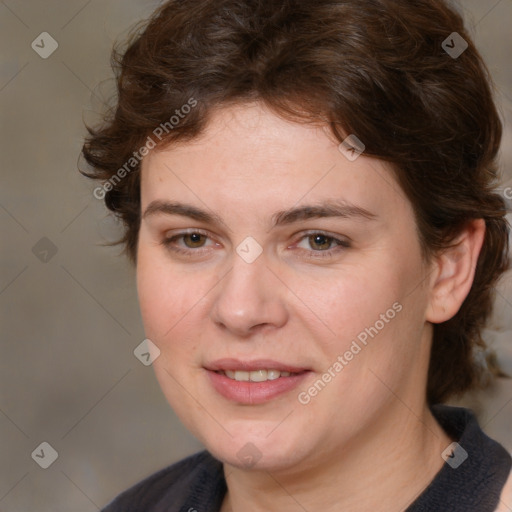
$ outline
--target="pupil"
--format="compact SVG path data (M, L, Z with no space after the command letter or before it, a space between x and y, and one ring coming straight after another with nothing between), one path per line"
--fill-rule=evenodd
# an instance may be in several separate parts
M201 239L202 235L198 233L191 233L187 235L188 239L188 245L194 247L198 247L196 246L201 245L202 240Z
M311 237L313 244L319 246L323 249L328 249L329 245L329 239L327 236L323 235L315 235Z

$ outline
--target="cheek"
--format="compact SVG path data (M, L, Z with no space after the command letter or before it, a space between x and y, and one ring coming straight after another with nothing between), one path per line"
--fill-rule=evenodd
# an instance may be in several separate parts
M203 272L187 269L183 265L171 264L164 251L143 242L139 244L137 263L137 287L139 303L145 334L160 350L160 355L154 363L155 370L165 368L174 375L183 375L186 370L195 369L200 358L200 345L208 319L208 305L209 295L219 278L216 272Z
M163 261L160 249L148 247L141 244L138 252L137 269L137 287L140 309L145 329L146 335L159 345L166 339L170 337L172 333L181 329L181 325L188 315L193 314L193 307L200 299L200 289L197 285L195 275L187 276L179 273L176 268Z
M332 339L332 343L342 349L339 345L345 341L353 338L366 328L373 324L379 319L379 315L386 312L399 297L399 284L396 277L383 272L373 271L368 268L357 268L353 266L351 268L307 276L291 276L289 281L290 287L302 303L301 309L312 312L307 316L314 318L311 325L318 324L323 331L323 336Z
M200 308L200 301L204 293L196 284L194 275L185 276L164 260L158 250L141 245L138 253L137 266L137 286L140 308L145 334L159 349L160 353L152 365L153 369L163 391L172 407L179 411L183 400L183 386L190 378L190 372L195 369L195 356L198 352L198 328L197 315ZM193 403L187 405L193 408Z
M414 280L419 281L420 269L416 263L392 255L387 258L383 255L370 264L352 265L348 269L332 274L296 279L294 285L296 294L307 306L303 310L311 309L315 314L301 317L306 323L310 317L309 330L315 325L317 345L321 352L326 369L335 364L339 356L343 357L343 369L336 373L334 388L356 390L362 386L366 392L375 386L382 388L375 376L371 374L370 369L388 378L393 375L398 376L418 352L423 322L424 294L419 286L412 294Z

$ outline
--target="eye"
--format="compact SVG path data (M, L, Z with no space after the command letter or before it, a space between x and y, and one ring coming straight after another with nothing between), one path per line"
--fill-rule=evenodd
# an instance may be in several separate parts
M207 237L200 233L188 233L181 236L184 243L188 248L196 248L204 246Z
M331 257L338 252L351 247L350 242L345 239L341 239L322 232L309 232L302 236L293 248L297 248L304 252L306 257L315 258L326 258ZM161 244L170 251L192 257L201 255L213 247L221 245L211 239L208 234L199 230L190 230L190 231L178 233L163 239Z
M161 244L171 251L178 253L190 255L196 253L198 254L208 250L212 245L218 245L210 239L207 234L199 230L191 230L191 231L179 233L169 237L164 238ZM208 241L212 242L207 245Z
M322 232L311 232L302 236L301 238L295 247L308 251L310 257L332 257L334 252L335 253L351 247L349 240L340 239Z

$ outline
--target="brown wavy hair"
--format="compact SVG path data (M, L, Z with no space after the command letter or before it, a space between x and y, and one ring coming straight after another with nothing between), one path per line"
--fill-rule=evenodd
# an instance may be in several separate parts
M471 291L456 315L448 321L435 325L427 389L429 404L436 403L481 384L482 367L476 363L475 350L485 348L481 333L492 310L494 285L508 266L508 227L504 199L494 191L497 184L496 157L503 129L493 100L491 81L487 69L466 30L461 16L443 0L314 0L173 0L165 2L142 27L136 28L123 50L114 47L112 61L117 83L118 101L101 125L91 129L81 152L92 169L80 172L103 183L100 196L125 226L123 238L118 241L135 264L140 220L140 161L133 155L151 139L158 147L195 138L205 129L213 109L228 105L259 100L283 117L299 122L324 123L341 142L347 134L354 134L366 144L366 153L392 163L397 180L414 207L421 246L427 260L447 246L471 219L485 218L486 234ZM469 45L458 58L446 53L443 41L455 46L451 33L457 32ZM194 100L195 108L183 108Z

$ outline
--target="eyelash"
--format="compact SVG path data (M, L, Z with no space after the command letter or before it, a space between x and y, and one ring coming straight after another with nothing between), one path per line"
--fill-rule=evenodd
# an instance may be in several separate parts
M303 240L315 235L324 236L334 247L327 250L312 250L303 249L304 251L308 251L306 258L310 259L317 258L331 258L335 256L335 254L345 250L351 247L350 243L347 239L343 239L337 238L325 232L312 230L302 234L302 236L295 243L299 243Z
M187 248L187 249L174 245L174 241L178 239L182 238L187 235L197 234L202 235L209 238L208 234L201 230L197 229L189 231L182 232L172 236L173 237L163 238L162 245L171 251L179 254L183 254L188 256L192 256L192 253L199 253L204 252L204 247L200 247L196 249Z
M310 231L303 234L294 244L300 243L303 240L314 235L319 235L324 237L337 247L326 250L313 250L308 251L308 256L303 257L310 259L319 258L331 258L334 256L333 252L338 252L352 247L349 241L345 239L340 239L321 231ZM174 245L175 241L182 238L187 235L197 234L205 236L207 239L211 239L206 232L198 229L179 233L168 238L164 238L161 244L169 250L173 252L191 257L194 252L197 255L202 253L205 249L203 246L196 249L190 248L184 248ZM306 249L300 249L306 251Z

